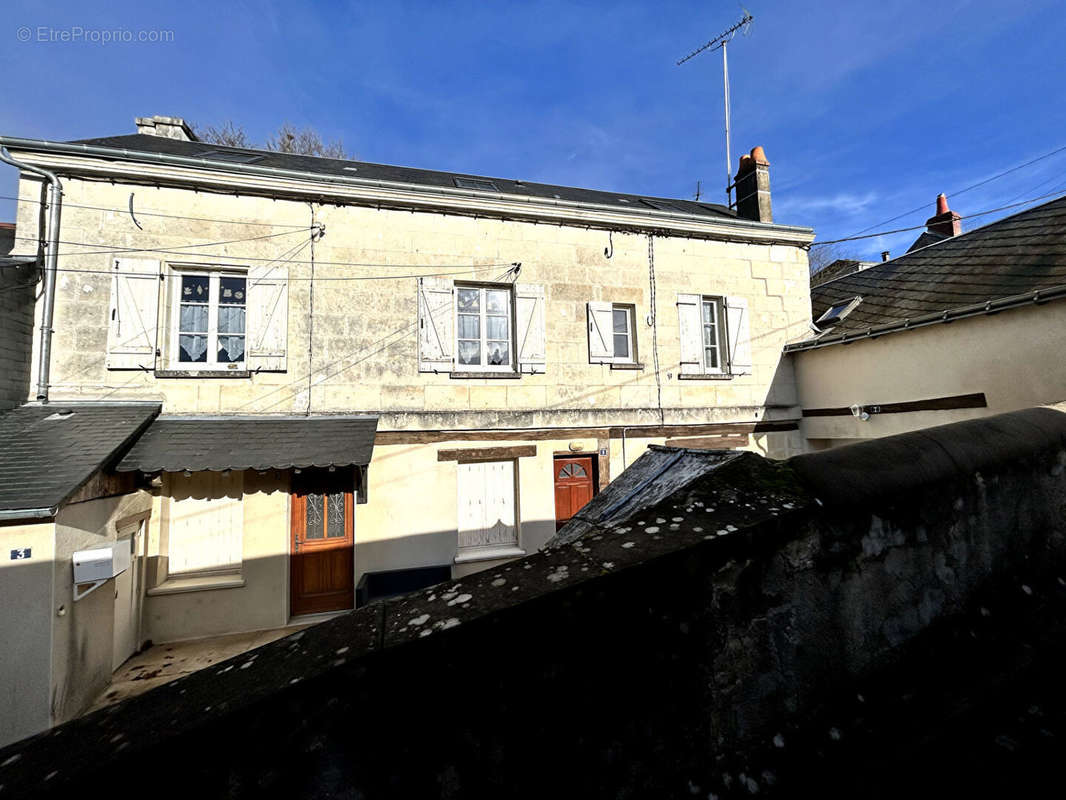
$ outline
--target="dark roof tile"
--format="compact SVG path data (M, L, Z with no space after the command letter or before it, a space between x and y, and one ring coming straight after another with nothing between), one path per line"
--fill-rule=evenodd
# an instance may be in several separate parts
M159 417L117 466L118 471L200 471L204 470L294 468L367 465L371 459L377 424L377 416L330 415L317 417L221 416Z
M11 512L28 509L49 509L58 507L100 469L111 465L159 412L161 406L144 404L104 405L53 404L49 405L27 405L0 413L0 511Z
M501 193L627 208L655 209L660 205L669 206L663 210L721 219L736 219L735 212L721 205L682 199L653 197L474 175L458 172L450 172L242 148L234 148L202 142L191 142L144 134L125 135L79 140L70 143L207 159L217 162L220 169L233 165L232 154L247 154L255 157L254 166L293 170L319 174L325 177L359 178L457 190L456 178L492 182Z
M832 306L860 295L864 301L830 331L830 335L861 333L871 327L899 323L909 319L1066 284L1066 196L960 235L945 239L892 260L812 288L812 310L814 320Z

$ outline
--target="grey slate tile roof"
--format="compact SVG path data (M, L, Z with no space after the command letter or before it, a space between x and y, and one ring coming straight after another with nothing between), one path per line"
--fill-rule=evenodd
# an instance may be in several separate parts
M868 262L851 259L837 259L811 275L810 284L812 288L867 268L878 262Z
M372 416L329 415L316 417L220 416L164 416L157 419L117 466L117 471L219 471L227 469L272 469L367 465L371 460L378 419Z
M874 326L887 325L994 300L1066 285L1066 196L906 254L812 289L812 319L816 319L831 306L861 296L864 300L828 334L859 334ZM802 347L802 342L787 349Z
M45 406L23 406L0 413L0 511L11 512L27 509L53 509L62 504L99 470L110 466L159 412L160 405L76 405L52 404Z
M644 196L481 176L465 173L436 171L415 168L230 147L200 142L190 142L143 134L126 135L78 140L71 143L206 159L217 162L222 170L228 165L224 157L245 155L255 159L254 166L311 172L325 176L369 179L456 190L455 178L489 181L502 193L540 198L609 205L624 209L672 211L721 219L736 219L735 212L721 205L690 200Z

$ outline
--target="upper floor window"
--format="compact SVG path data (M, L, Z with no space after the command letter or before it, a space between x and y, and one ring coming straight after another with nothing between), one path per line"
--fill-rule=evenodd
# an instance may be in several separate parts
M635 306L594 301L588 304L589 363L624 364L637 364L637 350L635 316Z
M512 352L513 307L510 288L496 287L456 286L456 312L457 368L461 370L514 371Z
M746 298L738 296L679 294L677 301L679 328L679 370L681 378L696 377L727 378L735 376L751 374L753 369L749 306Z
M703 296L701 302L703 353L704 357L703 362L706 371L711 372L724 371L724 360L725 344L722 327L723 309L722 298Z
M174 297L175 308L172 317L174 328L172 339L174 366L179 369L242 369L246 358L247 277L243 275L220 273L194 273L181 271L174 274L178 284Z
M418 301L417 340L418 368L420 372L447 373L454 378L482 377L490 373L499 378L516 377L521 373L544 374L546 361L545 288L538 284L495 284L455 283L450 277L426 276L418 279L417 294Z
M117 258L113 260L106 362L109 369L156 370L157 374L198 372L242 376L251 371L285 371L287 358L288 268L274 264L247 267L165 263L151 259Z

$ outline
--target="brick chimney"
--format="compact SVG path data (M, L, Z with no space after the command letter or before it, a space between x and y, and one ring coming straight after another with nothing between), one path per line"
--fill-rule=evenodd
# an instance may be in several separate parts
M182 118L162 116L157 116L136 118L137 133L156 136L184 141L199 141L192 129Z
M937 196L936 203L936 214L926 221L927 230L931 233L947 237L957 236L961 233L960 216L949 209L947 197L942 193Z
M768 223L773 221L772 215L769 176L769 163L761 146L756 146L747 154L741 156L738 171L734 181L736 194L736 211L739 218Z

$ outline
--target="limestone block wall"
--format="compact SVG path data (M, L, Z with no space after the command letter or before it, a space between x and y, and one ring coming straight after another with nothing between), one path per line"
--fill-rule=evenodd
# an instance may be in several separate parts
M616 232L494 219L227 195L69 178L65 183L61 269L58 284L52 374L54 398L161 399L165 413L323 413L341 411L384 412L381 429L735 421L795 415L795 383L789 363L781 361L782 344L806 330L809 308L806 253L800 248ZM238 378L158 378L149 370L109 370L105 365L112 261L118 248L126 256L186 264L285 264L289 275L287 370ZM518 280L546 287L547 367L544 375L524 375L518 380L461 379L417 372L415 275L442 273L480 280L498 278L512 262L523 264ZM754 373L729 380L680 381L677 294L682 292L741 295L749 300ZM634 304L640 370L612 370L610 366L589 364L585 304L597 300ZM22 179L19 230L35 229L40 187L36 180ZM324 235L312 244L308 230L312 224L325 225ZM335 280L388 276L389 280ZM136 216L127 212L132 192ZM486 412L507 412L496 421Z

